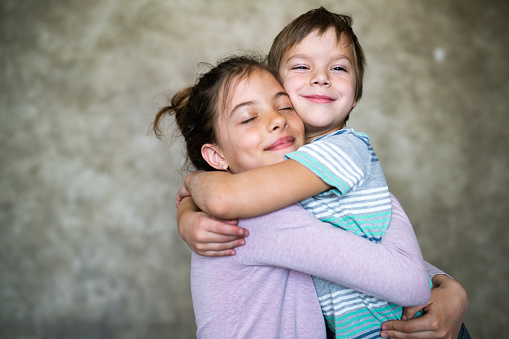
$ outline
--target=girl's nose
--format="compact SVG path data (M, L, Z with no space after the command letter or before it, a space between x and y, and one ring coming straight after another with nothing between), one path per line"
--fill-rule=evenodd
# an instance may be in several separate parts
M269 126L269 130L272 131L276 131L282 129L284 129L287 125L288 124L287 120L285 116L276 111L274 111L270 116Z

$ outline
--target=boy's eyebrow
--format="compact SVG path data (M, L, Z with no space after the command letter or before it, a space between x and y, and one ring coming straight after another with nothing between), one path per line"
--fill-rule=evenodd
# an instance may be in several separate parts
M246 106L250 106L256 104L256 101L248 101L240 103L233 108L230 112L230 116L234 116L232 115L239 109ZM274 99L277 99L281 97L281 96L285 96L289 98L289 95L284 91L280 91L274 95Z
M288 62L292 60L293 59L305 59L307 60L312 58L309 55L305 54L295 54L288 58L286 62ZM351 64L351 61L347 54L340 54L339 55L331 57L330 59L335 60L347 59Z

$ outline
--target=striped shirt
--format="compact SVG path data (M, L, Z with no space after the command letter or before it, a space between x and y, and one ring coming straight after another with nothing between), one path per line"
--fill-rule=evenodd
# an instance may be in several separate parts
M388 227L391 217L391 199L382 168L366 134L357 132L350 128L344 128L340 130L316 139L310 144L301 147L298 151L288 154L287 158L295 160L308 168L332 188L317 195L301 201L301 205L321 220L378 243ZM376 298L313 276L313 280L325 318L330 329L336 333L336 338L378 338L382 321L399 319L403 308Z

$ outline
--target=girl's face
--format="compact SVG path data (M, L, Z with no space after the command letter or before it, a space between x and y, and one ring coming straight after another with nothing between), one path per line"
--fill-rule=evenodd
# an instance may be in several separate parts
M236 173L255 168L276 163L284 160L284 155L297 149L304 144L304 126L301 120L294 110L289 97L275 77L265 70L256 70L251 75L237 82L234 81L229 93L229 98L224 108L220 111L217 123L218 143L219 152L224 159L231 172Z

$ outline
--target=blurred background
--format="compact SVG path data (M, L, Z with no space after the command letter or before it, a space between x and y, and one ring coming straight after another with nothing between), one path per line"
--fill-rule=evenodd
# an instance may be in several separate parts
M0 0L0 338L194 338L195 328L189 284L190 251L178 235L175 219L174 194L182 182L184 153L180 142L159 141L147 131L158 108L166 103L168 95L193 82L201 61L213 62L228 53L253 48L266 54L276 34L295 17L322 4L329 10L353 15L355 31L365 51L368 63L364 95L352 114L348 125L369 134L382 162L392 192L399 198L414 226L425 258L457 279L468 290L470 305L465 322L473 338L507 338L506 324L509 316L509 234L507 225L509 216L509 1L439 0L390 1L363 0L305 1L96 0Z

